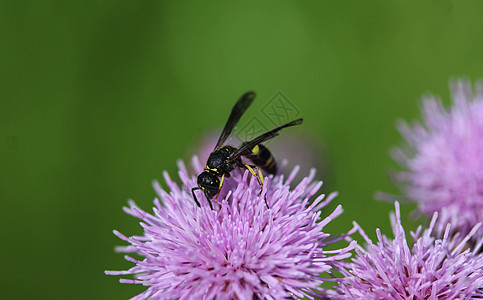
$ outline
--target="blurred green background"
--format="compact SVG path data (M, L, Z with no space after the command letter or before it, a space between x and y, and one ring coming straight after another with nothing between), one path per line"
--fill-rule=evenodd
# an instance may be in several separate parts
M337 233L349 228L355 219L372 235L376 226L388 233L391 205L373 200L375 190L398 193L386 176L388 169L395 166L387 151L403 141L393 125L398 118L409 120L420 118L419 107L421 96L429 92L439 95L449 104L448 80L455 76L466 76L474 80L483 76L483 1L379 1L229 2L101 1L0 1L0 94L0 196L3 204L0 210L2 270L1 287L3 299L127 299L144 288L118 284L118 277L104 276L104 269L127 269L130 265L112 247L123 243L111 233L114 228L128 235L141 233L138 221L122 212L121 208L130 197L148 211L155 195L150 183L154 179L162 180L161 170L167 170L176 178L176 158L186 158L202 133L223 125L234 102L246 90L256 90L259 96L246 115L258 115L263 106L279 91L283 91L305 119L304 125L291 132L309 134L326 149L323 159L330 162L330 173L325 176L326 190L337 190L341 194L333 203L343 205L345 212L330 228ZM417 223L404 216L411 229ZM405 206L402 212L407 213L414 207Z

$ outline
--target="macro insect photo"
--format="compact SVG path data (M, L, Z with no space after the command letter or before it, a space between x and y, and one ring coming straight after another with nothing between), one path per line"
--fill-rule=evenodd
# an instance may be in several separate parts
M260 2L133 1L69 2L0 1L1 71L0 165L1 225L3 268L1 286L3 299L386 299L390 300L483 299L483 58L480 50L483 46L483 2L446 0L347 2L296 1Z

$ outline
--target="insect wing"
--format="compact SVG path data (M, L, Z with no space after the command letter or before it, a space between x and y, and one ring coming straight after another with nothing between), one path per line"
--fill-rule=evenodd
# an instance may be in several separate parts
M253 92L248 92L243 94L233 107L230 115L221 134L215 147L215 149L219 149L226 140L236 125L239 121L241 117L254 100L257 95Z
M278 131L279 131L284 128L297 125L302 124L303 120L301 117L300 119L298 119L278 127L261 135L246 143L234 152L230 158L231 160L235 160L248 151L250 151L253 147L278 135Z

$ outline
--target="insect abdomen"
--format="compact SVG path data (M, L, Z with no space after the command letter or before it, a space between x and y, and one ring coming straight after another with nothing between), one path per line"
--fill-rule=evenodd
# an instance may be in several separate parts
M252 148L251 152L245 155L244 156L248 158L256 165L268 173L273 174L277 173L277 165L275 160L273 156L269 150L264 146L260 144Z

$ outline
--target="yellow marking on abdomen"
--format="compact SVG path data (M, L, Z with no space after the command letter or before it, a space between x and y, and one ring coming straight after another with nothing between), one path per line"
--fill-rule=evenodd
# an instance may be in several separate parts
M258 155L258 152L260 152L260 147L257 146L259 145L254 145L256 146L252 148L252 155Z
M271 157L265 162L266 163L262 166L265 167L269 165L273 162L273 156L269 156Z

